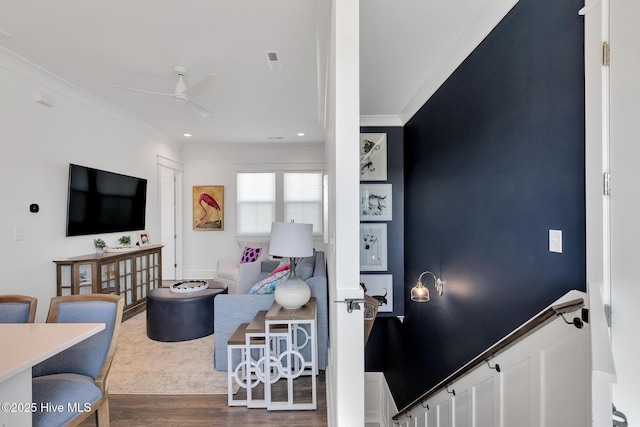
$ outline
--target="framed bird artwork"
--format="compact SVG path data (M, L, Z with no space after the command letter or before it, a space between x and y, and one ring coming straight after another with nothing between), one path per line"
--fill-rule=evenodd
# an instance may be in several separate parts
M224 230L224 186L208 185L210 186L193 186L192 206L193 210L193 230L200 231L219 231Z

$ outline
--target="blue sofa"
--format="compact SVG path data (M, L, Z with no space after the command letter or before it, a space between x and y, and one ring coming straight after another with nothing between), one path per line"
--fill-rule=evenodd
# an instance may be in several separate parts
M241 323L250 323L258 311L269 309L274 301L274 294L221 294L216 296L214 303L214 368L219 371L227 371L228 364L227 355L227 341ZM325 254L323 251L316 251L314 256L315 260L312 278L305 280L311 289L311 296L316 298L317 302L318 360L318 369L325 370L327 362L328 332L328 296ZM278 261L262 261L260 279L265 277L278 266Z

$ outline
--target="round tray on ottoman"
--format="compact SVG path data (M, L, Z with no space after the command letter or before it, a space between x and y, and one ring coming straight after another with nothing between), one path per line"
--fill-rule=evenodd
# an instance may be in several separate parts
M207 289L191 292L174 292L168 287L161 287L150 291L147 297L146 308L147 322L147 336L151 339L163 342L174 342L192 340L214 334L213 316L214 312L214 297L219 294L225 292L225 289Z
M200 291L208 288L208 282L203 280L185 280L187 281L182 281L175 283L171 285L170 290L174 292L187 293Z

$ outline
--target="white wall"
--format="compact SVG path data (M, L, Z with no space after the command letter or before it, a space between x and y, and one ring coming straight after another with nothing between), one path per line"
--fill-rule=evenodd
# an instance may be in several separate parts
M214 278L217 260L230 256L237 252L239 247L236 240L236 173L241 171L246 172L282 170L324 170L324 143L267 145L257 143L238 145L239 144L195 146L185 146L183 153L184 170L183 185L183 222L182 227L184 252L183 257L183 279ZM224 185L224 231L193 231L192 226L192 191L194 185Z
M96 236L65 237L68 168L70 162L148 179L146 227L152 237L160 235L158 203L157 154L180 161L180 147L172 144L168 137L157 133L107 105L5 51L0 49L0 142L3 154L0 160L0 193L2 200L0 207L0 270L3 276L0 282L0 293L19 293L38 297L38 309L37 322L43 320L51 297L56 295L55 266L52 260L85 254L93 252L93 240ZM35 89L53 98L54 106L49 108L33 101L32 94ZM130 234L135 242L135 233L116 233L101 236L108 244L117 245L117 238L124 234ZM24 241L15 241L15 229L24 229ZM29 212L30 203L40 204L40 213L34 214Z

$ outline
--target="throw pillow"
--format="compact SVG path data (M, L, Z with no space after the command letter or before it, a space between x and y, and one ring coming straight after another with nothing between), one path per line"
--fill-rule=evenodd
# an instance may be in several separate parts
M241 264L244 263L254 262L257 261L260 255L261 251L262 248L253 248L245 247L240 262Z
M268 275L271 276L285 270L288 271L290 270L290 264L287 258L287 262L283 264L284 263L280 263L277 268L276 268Z
M295 270L296 274L301 280L305 281L312 277L314 272L315 264L315 248L314 251L314 255L297 260Z
M270 294L274 293L277 285L287 279L289 275L289 270L284 270L266 278L259 282L253 285L249 291L249 294Z

